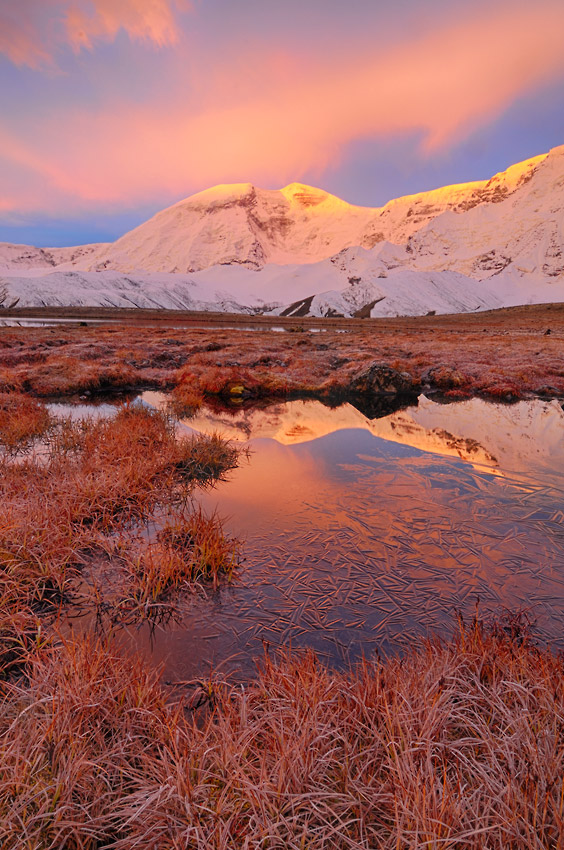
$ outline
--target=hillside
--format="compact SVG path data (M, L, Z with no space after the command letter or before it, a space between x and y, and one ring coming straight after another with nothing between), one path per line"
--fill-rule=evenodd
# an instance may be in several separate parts
M296 183L279 190L262 190L248 183L218 186L192 196L164 210L113 243L50 250L0 243L0 286L23 305L72 305L155 306L190 309L246 311L270 310L289 315L413 315L429 312L459 312L525 303L564 300L564 150L564 146L515 165L486 181L459 184L396 199L379 208L356 207L322 190Z

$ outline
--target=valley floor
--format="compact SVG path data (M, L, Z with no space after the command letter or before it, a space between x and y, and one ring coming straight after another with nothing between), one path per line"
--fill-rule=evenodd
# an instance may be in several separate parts
M534 395L550 397L564 395L564 304L545 304L469 314L369 320L274 319L262 317L83 308L2 311L0 319L75 319L53 327L0 327L0 390L14 388L43 397L138 389L143 387L174 388L189 392L192 402L208 394L241 401L248 398L313 395L335 401L347 394L357 374L374 362L409 374L414 392L436 392L453 399L476 395L509 401Z

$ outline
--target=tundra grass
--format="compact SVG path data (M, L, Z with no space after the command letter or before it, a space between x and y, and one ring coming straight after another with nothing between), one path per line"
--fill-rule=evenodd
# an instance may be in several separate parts
M9 451L0 452L0 579L13 583L23 605L39 608L67 602L77 587L98 603L102 601L92 565L109 559L114 572L123 579L120 592L129 598L158 598L161 590L180 586L180 579L170 579L171 557L174 553L177 576L183 574L182 586L209 579L216 585L221 574L232 576L236 559L236 543L226 538L217 517L208 518L200 511L191 508L195 485L216 481L237 464L238 450L219 437L177 437L174 422L165 415L139 406L124 405L110 419L54 422L49 419L49 431L39 445L16 457ZM174 552L174 545L147 542L142 532L157 515L167 517L171 529L183 521L186 532L184 551ZM146 574L122 568L135 556L152 567ZM200 551L205 543L215 557L206 573ZM42 405L30 399L37 419L46 413ZM92 584L85 583L84 575L95 576ZM139 555L140 541L145 541L145 550ZM19 395L13 400L16 411L20 403ZM189 553L188 534L194 542Z
M564 804L564 672L562 660L535 648L525 636L472 624L447 642L424 642L403 658L365 663L348 672L329 671L310 654L262 659L256 679L244 688L201 683L208 704L192 710L201 700L188 699L172 706L155 675L147 673L139 662L117 656L106 645L83 638L28 652L25 678L4 684L0 716L0 845L8 850L24 848L202 848L310 848L314 850L424 848L523 850L562 847Z
M239 544L235 539L226 537L223 532L221 522L217 514L206 516L200 509L184 513L179 513L162 527L153 543L144 548L140 556L127 561L129 585L133 590L137 601L142 604L164 598L168 591L177 589L185 585L191 586L209 583L216 589L222 577L232 578L239 563Z
M21 393L5 392L0 392L0 446L12 451L25 451L33 441L47 432L52 424L52 419L44 405L33 398Z
M263 658L255 679L244 687L204 681L177 703L140 661L118 655L107 642L58 634L44 618L45 611L66 603L96 557L112 558L124 577L124 594L117 601L141 613L180 589L231 577L237 565L237 544L225 537L218 519L190 510L194 484L216 478L237 463L237 451L218 438L177 438L174 421L162 414L126 404L110 420L50 423L37 446L29 429L19 442L26 450L15 456L7 443L0 457L0 846L8 850L63 848L87 850L143 848L305 848L309 850L393 848L522 850L564 847L564 660L534 646L519 620L486 629L477 621L461 628L450 642L424 642L402 658L368 662L345 673L328 670L311 654ZM137 532L153 524L157 530L149 540ZM33 416L45 414L39 403Z
M458 399L475 395L504 400L536 396L552 397L564 395L564 308L556 303L471 314L370 320L304 320L304 333L271 332L264 316L253 333L245 329L250 318L231 316L228 323L242 327L168 327L157 319L140 333L138 324L91 327L0 328L0 391L17 389L45 398L72 394L94 395L102 392L152 388L172 389L177 410L195 410L207 394L236 401L241 398L313 394L321 398L346 394L358 371L375 362L409 373L420 388ZM114 318L129 314L116 312ZM310 328L324 333L308 333Z

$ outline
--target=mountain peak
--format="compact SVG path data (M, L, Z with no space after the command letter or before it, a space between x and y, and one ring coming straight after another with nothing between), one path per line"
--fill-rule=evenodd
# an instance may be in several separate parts
M546 160L549 154L541 154L510 166L506 170L495 175L483 184L485 188L496 185L504 188L507 193L511 193L525 183L532 177L534 172L541 163Z
M413 315L430 311L453 312L564 299L564 233L561 226L564 207L564 145L511 166L487 180L454 185L392 200L379 209L352 205L320 189L296 181L281 189L259 189L251 183L219 184L167 208L111 245L54 250L0 244L3 284L11 298L36 299L40 304L85 303L152 305L196 309L253 310L277 303L284 315Z
M328 198L332 197L326 191L297 182L294 182L279 190L289 203L298 205L302 207L311 207L316 206L323 202Z
M232 203L249 196L256 192L256 189L252 183L249 182L245 183L219 184L194 194L178 202L174 207L189 204L196 206L218 205Z
M516 164L486 180L458 184L395 199L378 208L354 206L324 190L296 181L280 189L260 189L250 182L215 185L161 211L111 245L73 255L36 256L37 251L27 255L23 249L3 250L9 265L41 263L56 267L63 261L82 269L187 274L215 266L232 266L258 270L269 264L300 265L324 261L353 246L369 250L386 242L405 247L405 254L397 261L427 269L451 269L482 279L509 266L537 270L554 280L564 273L564 248L557 214L561 207L564 145L551 151Z

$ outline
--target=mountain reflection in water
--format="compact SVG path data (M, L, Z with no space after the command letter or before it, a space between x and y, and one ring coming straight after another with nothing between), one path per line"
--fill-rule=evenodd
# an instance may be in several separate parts
M250 441L251 457L224 482L198 499L209 512L217 508L229 532L245 538L241 579L215 593L187 600L181 622L161 632L153 646L147 629L130 637L165 664L165 678L186 679L209 670L211 665L249 675L265 641L271 646L311 647L332 664L346 663L377 651L392 652L427 632L450 633L457 608L470 617L479 598L482 611L531 605L544 638L564 649L563 623L564 611L564 414L558 402L524 402L511 406L498 406L475 400L443 406L422 398L419 405L371 422L348 404L333 411L314 401L281 403L263 410L251 409L219 414L205 411L185 425L197 431L216 431ZM144 402L162 405L165 397L146 392Z

